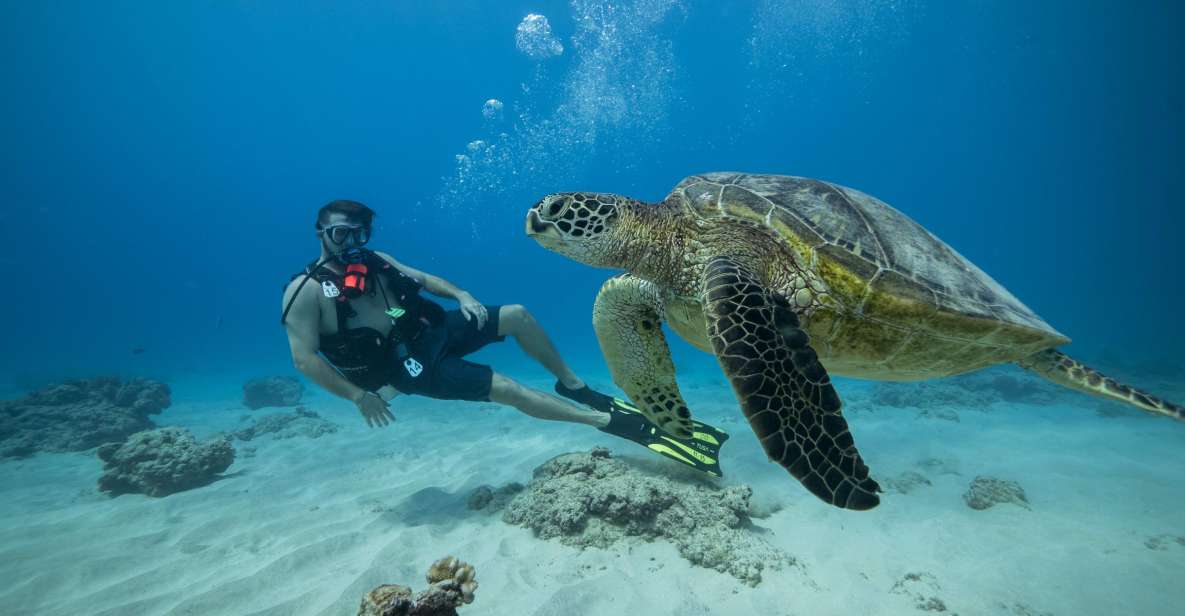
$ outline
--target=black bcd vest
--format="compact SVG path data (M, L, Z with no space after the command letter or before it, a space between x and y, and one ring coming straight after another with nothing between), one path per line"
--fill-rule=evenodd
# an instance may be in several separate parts
M303 272L293 276L292 280L306 274L322 286L322 292L328 296L336 289L338 293L333 299L336 312L337 333L320 335L320 351L332 365L354 384L371 391L391 382L391 374L398 366L403 357L415 352L417 342L426 330L443 322L445 314L443 307L419 295L422 285L396 268L373 252L367 251L364 262L367 268L367 295L384 295L389 308L399 307L405 312L393 320L393 326L387 336L370 327L347 328L347 320L356 314L347 297L339 292L343 287L343 275L322 266L313 271L318 262L310 263Z

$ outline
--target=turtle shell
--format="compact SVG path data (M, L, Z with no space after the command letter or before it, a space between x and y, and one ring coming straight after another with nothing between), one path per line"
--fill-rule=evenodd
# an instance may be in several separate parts
M689 214L703 219L742 219L760 223L788 242L799 256L816 268L837 265L845 271L843 276L825 276L831 284L844 277L852 281L851 288L839 294L866 313L876 315L878 298L896 299L931 307L936 311L923 317L927 319L961 316L983 323L986 334L996 322L1030 331L1032 338L1023 342L1061 344L1069 341L987 274L912 219L883 202L860 191L817 180L791 176L732 173L710 173L687 177L669 195L684 205ZM894 311L886 308L880 312L887 315ZM958 324L966 329L966 319Z

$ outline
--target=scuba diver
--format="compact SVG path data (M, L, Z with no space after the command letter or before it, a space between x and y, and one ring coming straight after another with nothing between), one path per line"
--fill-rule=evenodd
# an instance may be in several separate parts
M388 254L367 249L375 212L362 203L339 199L320 208L315 225L321 256L292 278L285 288L281 324L285 326L295 368L328 391L355 404L369 426L385 426L395 420L388 403L400 393L450 400L490 401L511 406L532 417L585 424L640 444L657 453L707 473L721 476L717 453L728 434L696 421L693 438L681 439L663 431L627 402L593 390L571 370L532 315L521 305L485 305L450 282L401 263ZM562 398L524 386L488 366L467 361L464 356L512 336L525 352L556 377L555 390ZM447 310L421 295L421 291L457 301L460 309Z

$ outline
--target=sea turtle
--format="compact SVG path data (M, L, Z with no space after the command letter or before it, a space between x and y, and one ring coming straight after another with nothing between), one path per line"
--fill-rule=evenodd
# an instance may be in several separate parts
M989 276L909 217L868 194L826 182L798 177L736 173L708 173L684 178L661 203L649 204L613 194L574 192L547 195L528 211L525 231L544 247L589 265L627 270L603 284L593 307L593 324L614 381L653 422L679 437L689 436L692 416L679 390L661 323L701 350L715 354L765 452L823 501L860 511L878 505L880 488L857 451L829 374L880 380L908 381L953 375L1012 361L1060 385L1132 404L1149 412L1185 419L1185 409L1107 378L1054 349L1070 342Z

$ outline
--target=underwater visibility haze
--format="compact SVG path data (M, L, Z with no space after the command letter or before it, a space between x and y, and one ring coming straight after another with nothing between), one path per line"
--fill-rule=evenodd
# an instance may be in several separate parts
M520 2L375 0L362 2L24 3L3 6L4 245L0 261L9 275L0 389L0 614L910 614L1097 615L1178 613L1185 598L1185 481L1176 462L1185 446L1185 246L1180 239L1185 178L1183 7L1174 2L928 2L920 0L581 0Z

